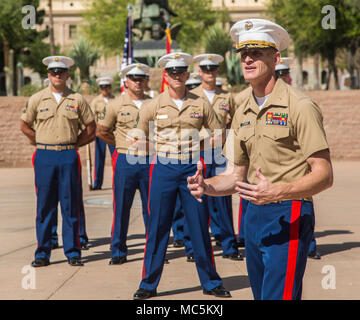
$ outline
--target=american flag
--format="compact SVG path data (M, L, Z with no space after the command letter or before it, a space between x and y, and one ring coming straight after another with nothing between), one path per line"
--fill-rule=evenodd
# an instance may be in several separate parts
M127 9L129 10L129 14L128 14L126 31L125 35L124 48L122 63L121 68L122 69L129 65L133 63L133 59L132 40L132 26L131 28L132 23L131 14L131 10ZM125 91L124 83L124 79L121 79L120 82L121 88L121 92Z

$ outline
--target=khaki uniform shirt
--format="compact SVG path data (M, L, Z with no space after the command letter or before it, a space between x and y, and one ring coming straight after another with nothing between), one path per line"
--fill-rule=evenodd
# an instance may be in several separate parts
M214 96L212 104L211 104L206 95L201 85L190 91L203 99L210 104L217 117L221 124L221 129L226 129L227 124L233 117L235 113L236 108L232 94L220 88L216 87ZM209 138L209 132L203 128L200 133L201 139L201 150L208 149L204 144L204 139ZM220 146L223 144L220 142ZM224 132L221 134L225 134ZM221 138L221 136L218 137ZM221 139L218 140L221 141Z
M283 81L279 79L264 106L260 111L252 93L243 105L238 108L232 123L232 129L227 139L223 153L226 158L238 165L249 165L248 180L251 184L257 184L256 169L260 166L263 175L276 185L289 183L298 179L310 172L310 168L306 161L315 152L328 149L328 145L323 125L323 118L320 108L305 94L292 88Z
M233 97L231 93L223 90L220 88L216 87L215 92L214 98L212 103L209 101L201 85L190 91L193 93L206 100L211 106L215 112L223 128L226 128L227 120L232 118L234 115L236 110L234 101Z
M141 155L143 155L138 152L133 152L131 147L129 150L129 146L132 144L134 136L130 133L136 125L139 119L139 108L137 107L128 93L111 100L103 112L99 117L99 124L108 128L112 128L114 132L116 147L119 153L131 153ZM145 95L140 110L144 109L150 101L152 99L150 97Z
M97 123L99 120L99 115L101 118L102 112L103 114L104 109L109 102L115 98L113 95L111 95L107 98L109 99L108 103L104 100L104 96L101 94L100 94L93 99L90 105L91 108L95 116L95 119Z
M237 110L239 106L241 106L246 102L248 101L252 93L252 87L250 86L236 94L234 98L235 105Z
M49 87L48 87L31 96L22 114L21 119L35 129L35 137L36 143L57 145L62 144L76 144L81 126L90 124L94 120L94 116L89 106L84 97L77 93L66 87L62 97L58 105Z
M191 153L195 153L200 151L200 137L199 132L203 126L211 130L220 129L221 125L212 109L206 101L190 92L186 91L183 104L180 111L170 96L167 89L163 93L153 99L150 103L147 108L141 109L139 122L137 127L143 131L148 138L150 133L149 126L154 128L154 139L157 155L177 159L189 159Z

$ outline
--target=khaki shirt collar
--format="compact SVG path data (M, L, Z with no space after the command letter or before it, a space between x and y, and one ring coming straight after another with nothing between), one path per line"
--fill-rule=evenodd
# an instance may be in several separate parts
M67 87L66 86L60 101L59 104L57 103L55 98L50 88L51 87L47 87L43 95L42 101L43 100L52 99L53 101L56 105L60 105L66 97L66 99L69 99L74 100L74 97L72 97L73 91Z
M214 104L217 98L226 98L226 94L228 93L221 88L217 87L215 89L215 94L213 104ZM201 84L196 88L191 91L193 92L201 97L205 99L210 103Z
M130 95L126 92L123 96L123 100L122 105L127 106L129 105L134 107L134 108L138 109L138 108L133 101L133 100ZM142 101L144 102L145 100L150 99L152 98L145 94L144 95Z
M261 110L261 111L266 109L271 106L275 105L281 107L288 107L289 103L288 92L285 82L281 79L278 79L268 99L265 104ZM246 111L251 110L255 113L258 114L260 111L256 101L252 90L250 93L250 97L248 102L243 112L248 112Z
M170 96L169 91L167 88L164 92L164 93L160 98L160 105L163 106L170 106L179 111L179 110L172 98ZM186 109L189 105L188 106L187 101L191 98L192 94L190 93L188 89L186 89L184 98L184 102L182 107L180 111L181 112Z

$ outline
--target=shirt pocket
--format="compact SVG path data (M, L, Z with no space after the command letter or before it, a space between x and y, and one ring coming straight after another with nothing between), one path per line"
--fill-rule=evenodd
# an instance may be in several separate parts
M155 126L160 129L170 128L172 124L172 123L171 119L167 119L169 118L165 119L157 119L155 122Z
M276 161L279 163L286 163L294 159L296 148L294 141L291 136L289 127L280 127L265 126L263 133L263 146L262 151L263 155L269 157L269 161Z
M129 113L124 112L120 112L117 117L117 121L122 128L127 129L132 129L134 126L135 122L135 118Z
M39 111L38 111L36 119L41 122L51 118L54 117L54 112L52 110L48 109L45 111L41 111L43 109L39 109L41 110Z
M255 128L253 127L246 127L244 128L240 128L238 132L238 136L240 141L246 148L248 154L252 153L251 152L254 141L255 132Z

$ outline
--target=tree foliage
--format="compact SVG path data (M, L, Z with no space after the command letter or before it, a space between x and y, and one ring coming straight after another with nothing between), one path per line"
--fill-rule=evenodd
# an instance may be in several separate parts
M323 59L327 60L329 65L329 71L334 73L336 79L337 75L335 61L337 51L342 48L349 48L351 44L359 47L359 41L354 39L359 39L360 33L360 17L359 12L360 4L360 0L319 0L315 1L309 0L269 0L267 8L268 15L285 28L289 33L292 39L296 55L312 55L319 53ZM324 19L326 19L327 11L321 11L328 5L332 6L335 10L336 16L336 23L335 28L330 28L324 27ZM338 87L337 78L336 83Z
M36 10L35 22L37 25L41 25L45 14L44 10L38 10L39 4L39 0L21 0L17 1L9 0L0 0L0 45L3 46L5 42L8 44L9 49L13 49L15 54L15 60L23 59L25 65L38 71L40 71L38 61L34 62L34 58L40 60L45 56L41 54L41 50L46 50L47 45L41 42L43 39L48 36L48 32L45 30L40 32L33 28L25 29L22 26L22 21L25 16L22 12L23 5L32 5ZM23 56L19 56L26 51L31 55L32 59Z
M215 11L211 9L212 0L170 0L169 4L171 8L179 16L172 19L172 24L178 23L182 23L182 27L177 38L180 48L184 51L192 53L193 49L198 49L201 44L201 39L206 34L210 27L219 22L227 22L229 19L229 13L225 10L219 10Z
M80 71L80 79L83 81L88 81L90 77L90 67L95 64L95 63L100 57L99 52L93 48L90 42L86 40L82 37L79 37L78 41L74 45L70 52L70 57L73 58L76 67L78 67Z
M128 14L127 7L128 3L132 3L135 1L123 0L92 0L89 4L88 9L83 16L85 20L85 25L83 26L83 30L87 38L97 47L98 47L105 56L113 54L120 54L123 49L126 26L126 21Z
M102 53L106 55L122 53L125 33L126 30L127 8L128 3L133 4L134 0L94 0L89 3L88 11L83 15L86 23L83 29L87 38L98 47L100 48ZM171 24L181 23L182 26L176 39L180 48L184 51L192 52L193 50L201 45L201 40L210 26L212 26L218 22L229 21L229 16L227 11L215 11L211 9L212 0L169 0L170 7L179 17L171 17Z

